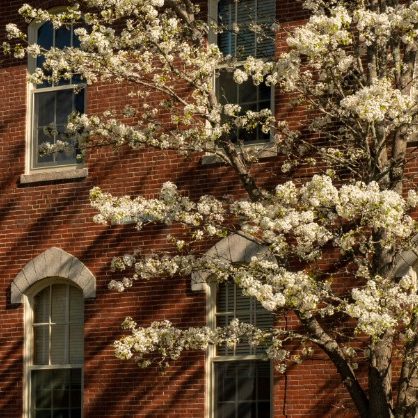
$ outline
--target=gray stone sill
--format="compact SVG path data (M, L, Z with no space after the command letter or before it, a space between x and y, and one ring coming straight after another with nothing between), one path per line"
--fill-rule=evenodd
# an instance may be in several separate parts
M277 145L270 143L265 143L263 144L259 144L249 145L247 146L253 148L259 159L269 158L272 157L277 156ZM213 164L226 163L220 156L210 153L206 153L201 160L201 165L209 165Z
M42 182L46 182L58 180L68 180L84 178L88 176L88 168L74 168L70 169L64 169L47 171L39 172L34 172L27 174L22 174L20 177L20 183L23 184L37 183Z

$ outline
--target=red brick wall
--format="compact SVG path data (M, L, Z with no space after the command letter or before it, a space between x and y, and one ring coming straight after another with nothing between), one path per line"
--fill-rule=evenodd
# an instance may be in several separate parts
M89 207L88 194L91 187L97 185L116 194L142 194L150 196L156 193L164 181L171 180L194 197L202 193L213 193L217 195L242 193L236 175L224 165L201 165L200 157L186 158L177 156L173 153L148 150L134 151L103 149L91 152L88 158L89 176L85 179L21 185L18 178L24 171L26 99L26 67L23 61L3 60L0 65L0 226L1 230L0 253L0 418L19 418L22 413L23 340L23 306L10 304L10 284L27 262L52 246L59 247L79 258L97 277L97 297L85 303L85 343L84 402L85 417L99 417L196 418L204 416L204 354L191 352L173 365L163 374L157 369L140 370L133 364L114 359L112 343L120 334L120 324L126 315L131 315L144 326L157 319L169 319L179 326L201 325L205 323L204 295L190 291L190 279L155 281L136 284L133 289L121 295L108 291L107 284L112 277L108 267L111 257L138 248L145 252L160 251L168 247L166 241L167 228L151 225L138 234L131 226L111 227L96 225L92 222L93 210ZM319 354L315 359L292 369L284 376L275 376L274 417L335 417L349 416L350 408L348 397L332 365ZM120 106L121 86L98 86L88 87L88 113L94 113ZM284 179L276 159L264 160L255 169L259 183L274 184ZM297 23L305 17L298 1L280 0L278 7L279 18L285 26ZM16 10L23 3L19 1L1 1L0 33L6 23L17 20ZM278 113L288 116L296 124L303 120L303 114L286 110L286 97L278 97ZM56 3L43 1L38 4L48 8Z

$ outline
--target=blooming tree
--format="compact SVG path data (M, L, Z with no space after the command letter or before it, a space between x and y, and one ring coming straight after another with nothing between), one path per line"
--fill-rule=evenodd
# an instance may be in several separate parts
M211 34L231 29L203 20L197 3L190 0L81 0L66 11L53 14L24 4L19 11L27 22L51 20L55 27L79 22L80 48L42 50L37 44L25 45L25 36L13 23L7 26L10 42L3 48L18 57L45 55L45 64L30 75L32 83L70 78L79 73L87 83L104 82L128 83L138 106L129 105L120 114L108 112L102 115L74 115L67 126L68 134L76 138L82 149L107 144L175 150L182 154L211 153L235 170L246 194L237 200L205 195L196 201L185 197L172 182L163 184L158 198L114 196L96 187L91 192L91 203L97 210L96 223L116 223L129 219L140 229L147 223L182 224L187 231L187 238L168 237L179 251L168 254L132 254L113 259L113 269L125 272L123 281L112 281L109 287L121 293L139 281L159 277L189 276L198 270L214 283L233 279L245 295L252 296L279 318L291 312L301 321L297 331L279 327L265 331L235 320L225 328L179 329L166 320L143 328L128 317L123 324L126 334L115 343L117 357L134 360L144 368L154 362L165 364L178 358L184 350L205 350L210 344L233 344L242 340L267 347L265 352L283 372L291 361L300 361L314 349L321 349L333 362L361 417L414 417L418 402L416 390L418 365L418 309L417 278L414 270L399 268L402 253L412 248L417 227L410 213L418 203L412 177L407 180L405 168L414 155L413 140L417 113L415 68L418 40L418 0L306 0L303 5L308 12L306 23L287 34L287 51L272 61L249 56L240 64L207 41ZM268 110L243 111L238 104L220 101L213 82L222 67L230 70L237 85L251 79L255 86L263 83L289 95L310 115L304 134L292 129ZM251 147L229 138L236 130L272 132L268 147L277 149L282 172L289 176L302 164L318 164L316 175L306 182L295 178L271 189L261 187L251 172L264 146ZM221 238L236 232L266 248L247 264L235 264L221 257L197 253L195 244L208 238ZM257 36L271 37L284 30L275 22L270 26L252 25ZM356 364L368 364L368 389L361 385ZM398 376L392 381L392 358L402 360ZM320 261L331 254L334 260L332 272ZM289 349L288 341L301 345L296 355ZM67 145L64 140L50 146L47 152ZM161 98L157 103L150 96L157 92ZM169 112L171 119L162 123L162 116ZM391 391L396 383L396 397Z

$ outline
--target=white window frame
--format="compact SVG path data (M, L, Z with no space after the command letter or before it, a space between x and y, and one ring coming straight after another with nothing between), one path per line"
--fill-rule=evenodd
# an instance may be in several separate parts
M208 26L209 24L208 42L211 44L217 44L217 35L211 28L213 23L218 24L218 6L219 0L208 0ZM254 143L243 143L242 146L247 147L265 148L267 146L272 145L274 136L274 131L275 130L271 129L269 139L265 141L261 141ZM274 86L271 86L270 108L272 115L275 115L275 90ZM212 88L216 93L216 77L214 75ZM243 65L245 61L239 61L235 65L235 69ZM270 150L267 150L266 156L271 156L276 154L274 153L272 154ZM222 66L217 69L221 70L227 67ZM276 41L275 43L275 51L276 49ZM277 12L277 6L276 9Z
M72 363L49 365L33 365L34 340L33 329L34 318L33 309L35 296L44 289L55 284L62 284L78 288L75 284L68 280L56 277L38 281L26 291L23 296L24 310L24 350L23 357L24 367L23 390L23 413L22 418L31 418L31 370L45 370L64 369L81 368L81 417L84 416L83 404L84 384L84 360L82 364L72 364ZM82 295L84 293L79 289ZM83 330L84 328L84 319L83 321ZM84 311L84 303L83 308Z
M270 417L273 418L274 414L274 390L273 369L271 361L264 355L260 354L250 355L235 355L231 356L222 355L216 356L216 346L210 345L207 351L205 364L206 384L207 391L206 396L205 416L208 418L217 418L215 415L215 382L214 363L219 362L244 361L259 360L270 362ZM209 284L203 284L206 297L206 308L207 324L209 328L214 329L216 328L216 307L217 283L210 282Z
M34 113L35 105L34 105L36 93L52 91L59 91L80 88L84 89L84 113L86 113L87 99L87 91L85 83L67 84L58 86L38 88L29 81L27 83L27 97L26 124L25 147L25 174L30 174L46 172L59 172L72 170L85 167L84 162L79 162L67 164L56 164L49 166L35 167L34 160L34 156L36 145L34 139L34 121L35 117ZM45 22L31 22L28 27L28 43L32 44L37 42L38 30ZM36 59L28 55L27 64L27 75L28 77L36 70ZM53 13L57 13L66 9L65 7L57 7L50 10Z

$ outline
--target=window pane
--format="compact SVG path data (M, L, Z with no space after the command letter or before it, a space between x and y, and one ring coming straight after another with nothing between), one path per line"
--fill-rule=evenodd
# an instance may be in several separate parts
M72 408L72 418L73 418L73 415L77 409L73 409L74 405L75 406L79 407L81 404L81 391L79 390L71 390L70 393L70 405Z
M54 137L44 132L44 128L42 127L36 130L36 134L34 140L35 145L34 150L34 156L35 166L41 165L45 165L53 162L54 158L52 154L45 155L41 155L39 152L40 147L44 144L54 144Z
M36 295L34 299L34 323L49 323L49 315L50 311L49 308L50 296L50 287L48 286Z
M49 360L49 325L39 325L34 327L34 363L39 365L44 364L48 364Z
M82 394L81 389L82 391L82 370L74 368L70 370L70 407L72 408L71 413L71 418L81 417L81 412Z
M239 96L238 103L255 102L257 101L257 86L254 85L251 79L245 82L240 85L239 86Z
M261 105L260 104L260 109L266 108L270 108L271 94L271 87L267 86L267 85L263 83L258 86L259 100L260 102L264 102L267 104Z
M227 416L238 418L270 418L270 362L260 361L235 361L214 363L215 383L215 414L216 418ZM261 385L264 386L262 390L258 389ZM259 398L262 393L264 398Z
M248 402L243 402L245 403L240 403L238 406L238 415L236 415L240 418L257 418L257 413L256 404Z
M51 418L51 414L50 410L37 410L35 413L35 418Z
M227 282L221 283L218 285L217 298L217 304L216 302L217 309L217 313L224 313L229 312L233 314L234 312L234 306L235 294L234 296L235 287L234 283L229 281Z
M240 0L238 3L233 0L220 0L218 7L218 23L223 29L222 33L218 34L218 46L223 53L235 56L241 61L250 55L258 57L270 57L274 55L274 33L270 30L271 26L275 20L276 10L276 4L275 0ZM238 30L234 29L237 25Z
M270 401L270 362L259 362L257 369L258 377L258 399L263 400Z
M34 409L51 408L52 406L51 380L51 372L48 370L32 370L31 374L32 396L32 405Z
M55 417L70 417L71 412L71 418L81 417L81 369L54 369L50 370L32 370L31 375L32 383L31 408L34 413L33 416L43 416L47 413L48 418Z
M74 111L81 113L84 113L85 109L84 103L85 101L85 89L81 89L80 91L75 94L74 103Z
M69 410L54 410L52 417L55 418L69 418Z
M51 315L51 322L54 323L62 324L67 322L67 290L68 286L63 284L57 284L52 286L52 291L51 300L52 304Z
M83 361L83 353L84 349L83 344L83 339L84 335L83 330L83 326L79 324L70 324L70 358L69 360L71 364L81 364Z
M67 89L56 92L56 121L57 125L67 125L69 115L73 112L73 101L74 93L72 89Z
M45 22L38 30L37 43L42 47L45 49L50 49L53 45L53 26L51 22Z
M68 142L69 146L67 147L62 151L57 152L55 155L55 162L58 164L75 164L76 162L76 153L75 148L74 148L70 145L71 143L69 139L64 135L65 127L63 126L58 126L57 128L59 133L57 139L67 142Z
M257 0L257 18L259 22L269 21L273 21L275 19L276 11L276 0Z
M251 56L256 56L255 38L255 33L247 30L240 30L237 36L236 56L240 60L245 60L248 56L253 55Z
M264 58L273 57L275 52L274 40L270 37L274 35L269 35L266 37L258 37L257 42L257 51L256 56L259 58Z
M215 372L215 385L217 397L217 402L235 402L236 389L235 376L235 370L231 362L220 362L214 364Z
M272 313L264 309L260 303L255 299L243 295L241 289L236 286L234 282L230 281L218 285L216 304L216 326L221 327L225 327L230 323L232 319L236 318L243 322L251 324L263 329L270 329L273 325L273 317ZM217 348L217 355L240 355L264 353L265 347L252 347L245 339L233 348L229 348L225 345Z
M73 25L72 38L72 46L76 48L78 48L80 46L80 42L79 38L74 32L75 29L82 27L83 26L79 24L77 25Z
M72 409L71 412L71 418L81 418L81 410L79 409Z
M216 417L217 418L236 418L235 404L233 403L222 403L222 402L217 406Z
M256 362L240 362L240 364L236 365L237 381L237 397L239 401L246 400L257 400L256 385Z
M55 116L54 118L55 111L55 92L46 92L44 93L35 93L35 121L36 119L39 127L43 127L55 122Z
M57 388L53 390L53 402L54 408L65 408L69 403L69 391L64 388L65 389L59 388Z
M72 33L71 29L64 26L61 27L55 31L55 47L62 49L65 47L67 47L71 46L71 43Z
M258 405L258 417L256 418L271 418L270 409L270 401L268 402L259 402Z
M217 80L217 87L218 95L219 99L222 104L231 103L238 103L238 94L237 96L238 89L236 84L233 79L233 73L229 71L225 70L221 70L219 76Z
M236 37L234 32L232 31L235 20L235 5L234 1L230 0L220 0L218 4L218 23L222 28L222 32L218 36L218 45L221 51L226 55L235 55L235 45Z
M81 368L72 368L74 369L70 369L70 381L71 389L75 391L81 391L81 382L82 372Z
M68 326L66 325L51 325L51 351L50 355L51 359L51 364L64 364L68 362L66 355L66 346L67 342L66 341L67 336L66 334Z

